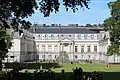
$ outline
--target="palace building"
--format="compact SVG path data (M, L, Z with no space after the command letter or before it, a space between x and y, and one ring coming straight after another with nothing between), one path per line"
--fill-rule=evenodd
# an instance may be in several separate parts
M38 60L56 61L60 62L75 61L86 60L99 61L106 62L106 61L111 63L114 62L120 62L120 57L115 55L113 56L107 56L107 49L110 44L109 37L109 32L104 31L103 26L99 25L92 25L88 24L84 26L76 24L60 25L62 24L54 24L48 25L44 24L40 25L39 24L35 24L28 30L21 30L23 31L22 35L19 35L18 32L14 33L14 39L13 43L14 42L13 46L8 54L9 56L13 56L15 57L11 59L11 57L5 59L7 60L4 61L12 62L16 61L21 62L31 61ZM16 36L17 34L17 37L15 37ZM14 51L13 49L14 47Z

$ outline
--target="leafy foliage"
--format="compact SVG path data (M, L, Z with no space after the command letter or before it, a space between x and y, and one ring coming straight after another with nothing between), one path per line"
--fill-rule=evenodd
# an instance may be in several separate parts
M8 50L12 45L11 41L12 39L8 33L7 34L8 29L14 28L13 29L16 31L22 32L18 29L20 28L29 29L31 25L32 24L28 21L25 21L24 18L29 18L27 17L32 16L33 13L34 15L34 11L38 9L39 9L41 13L43 13L45 17L47 17L51 14L50 13L54 11L55 13L59 11L59 7L60 5L59 1L61 0L0 0L0 66L1 64L1 63L5 56L8 51ZM68 8L74 9L73 10L74 13L78 8L76 8L77 6L84 7L88 8L88 4L89 0L63 0L63 4L68 12Z
M43 0L39 2L40 6L40 10L42 14L43 13L45 17L49 16L51 12L55 11L56 14L59 10L59 6L60 6L59 0ZM77 6L83 7L86 6L86 8L90 8L88 6L88 1L90 0L63 0L63 4L65 7L67 12L69 7L70 8L73 10L74 13L77 9L78 10Z
M111 17L105 20L104 22L105 30L108 30L110 33L110 38L111 44L108 49L108 54L112 54L110 55L114 54L118 54L119 56L120 52L120 0L117 0L113 2L110 2L108 5L111 11Z

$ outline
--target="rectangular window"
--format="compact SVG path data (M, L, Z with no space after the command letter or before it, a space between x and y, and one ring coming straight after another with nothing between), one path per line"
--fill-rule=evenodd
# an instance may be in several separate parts
M75 52L78 52L78 46L75 46Z
M52 46L50 45L48 45L48 52L51 52L52 50Z
M91 52L91 48L90 50L91 46L87 46L87 52Z
M81 52L84 52L84 46L81 46Z
M51 60L52 60L52 56L50 55L48 55L48 59Z
M58 52L58 46L56 44L54 48L55 52Z
M97 34L97 39L99 39L99 34Z
M84 37L84 39L87 39L87 34L85 34Z
M45 45L42 45L42 51L45 52Z
M79 56L75 55L75 59L78 59L78 57Z
M55 58L57 58L57 55L55 55Z
M97 46L94 46L94 52L97 52Z
M79 39L81 39L81 35L79 33L78 38Z
M45 59L45 55L42 55L42 59Z

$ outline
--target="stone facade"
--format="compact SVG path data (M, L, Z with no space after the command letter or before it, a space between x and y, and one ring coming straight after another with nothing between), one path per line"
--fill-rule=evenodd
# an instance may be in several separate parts
M33 34L32 35L29 31L25 30L21 30L24 32L20 34L18 33L20 32L12 32L13 38L12 42L13 42L11 49L9 49L9 53L6 55L9 56L5 58L4 62L21 62L30 61L34 61L36 57L36 50L37 52L36 48L36 44L34 39Z
M13 53L15 57L11 59L12 58L6 58L5 61L10 62L16 61L21 62L29 61L42 60L55 60L55 62L58 58L62 59L64 58L60 57L60 54L64 52L67 57L65 58L69 59L69 61L88 60L97 61L110 62L108 63L115 62L120 62L120 57L115 55L115 56L116 57L112 56L107 57L107 48L110 44L109 36L109 32L105 32L103 28L103 27L98 26L88 27L81 26L61 25L54 25L50 26L40 25L35 24L27 31L28 30L23 30L23 35L18 35L18 33L16 34L20 37L13 39L13 46L8 54L9 56L13 56ZM64 55L63 57L65 57Z
M102 61L106 61L106 57L105 54L107 53L107 49L108 45L110 45L109 37L109 33L104 31L103 28L99 27L83 27L79 26L75 27L67 25L68 26L61 26L63 25L58 26L54 26L42 27L39 25L35 25L34 27L30 29L30 33L31 32L34 34L35 38L36 45L37 49L37 53L39 56L39 60L55 60L59 57L61 52L65 52L69 57L70 62L71 61L86 60Z

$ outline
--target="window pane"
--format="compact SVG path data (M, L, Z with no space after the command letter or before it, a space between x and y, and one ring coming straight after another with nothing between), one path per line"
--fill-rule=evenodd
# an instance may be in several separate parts
M42 51L45 51L45 45L42 45Z
M48 52L51 52L52 50L52 46L50 45L48 45Z
M50 55L48 55L48 59L51 60L52 60L52 56Z
M57 55L55 55L55 58L57 58Z
M97 46L94 46L94 52L97 52Z
M91 38L92 39L94 39L94 35L92 33Z
M78 52L78 46L75 46L75 52Z
M79 58L77 57L79 56L75 55L75 59Z
M57 51L58 53L58 46L56 44L54 48L56 53Z
M45 55L42 55L42 58L45 59Z
M81 46L81 52L84 52L84 46Z
M91 52L90 46L88 46L88 52Z
M85 34L84 37L84 39L87 39L87 34Z

